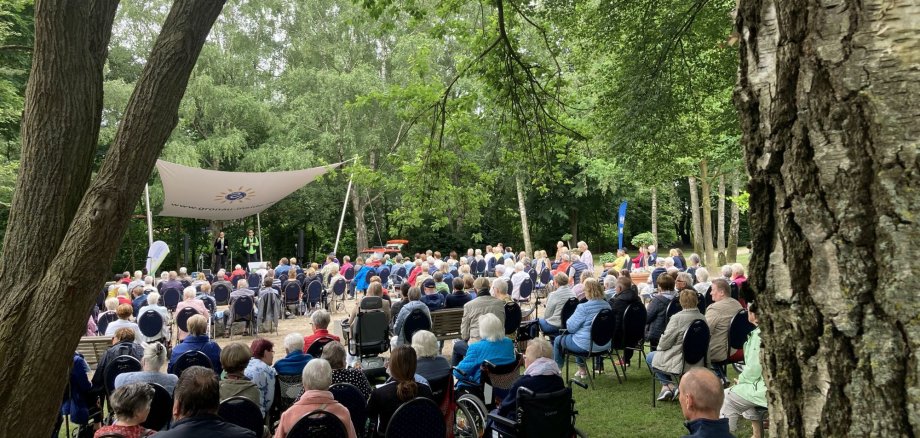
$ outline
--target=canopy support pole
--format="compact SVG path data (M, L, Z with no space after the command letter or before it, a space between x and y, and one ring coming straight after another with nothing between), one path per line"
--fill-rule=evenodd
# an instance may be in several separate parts
M259 243L259 260L260 262L264 261L262 251L263 243L261 231L260 215L261 214L257 213L257 228Z
M334 247L333 254L337 254L337 249L339 242L341 234L346 210L352 186L353 178L353 171L350 178L342 211L336 239Z
M145 184L145 201L147 221L148 235L148 239L149 247L152 247L153 243L152 224L152 215L150 206L149 184Z

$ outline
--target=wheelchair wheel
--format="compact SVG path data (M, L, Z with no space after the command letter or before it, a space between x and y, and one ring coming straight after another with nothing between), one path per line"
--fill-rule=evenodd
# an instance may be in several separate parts
M457 403L458 408L455 417L455 436L480 438L484 432L488 416L488 411L485 405L479 398L472 394L464 394L458 398Z
M574 432L573 437L583 438L587 438L587 434L586 434L577 428L574 428Z

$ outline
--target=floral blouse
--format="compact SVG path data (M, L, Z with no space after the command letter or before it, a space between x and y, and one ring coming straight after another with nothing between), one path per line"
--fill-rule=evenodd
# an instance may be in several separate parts
M264 416L267 413L273 401L274 396L276 371L260 359L256 358L252 358L244 371L244 375L257 385L261 393L261 401L262 399L261 409Z

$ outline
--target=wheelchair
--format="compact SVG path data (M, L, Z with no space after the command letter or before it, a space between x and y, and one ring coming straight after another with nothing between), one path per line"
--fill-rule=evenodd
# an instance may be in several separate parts
M464 389L457 391L461 394L457 397L458 417L457 422L463 424L467 430L474 430L481 434L485 429L488 422L489 411L499 405L512 385L520 376L520 367L522 363L522 355L518 353L514 362L498 366L486 360L480 367L480 382L474 382L462 371L454 367L453 370L460 374L459 382L464 384ZM467 418L461 418L461 414Z
M516 397L516 419L513 420L493 413L488 414L488 419L492 421L491 427L494 434L504 438L526 438L531 437L560 438L587 437L584 433L575 427L577 412L574 407L575 402L572 396L571 384L574 383L586 389L587 385L573 379L568 382L570 386L556 392L537 394L524 387L520 387L515 395L508 395Z
M389 350L390 346L389 322L383 310L382 297L364 297L360 302L360 306L354 324L349 324L347 319L342 321L342 330L344 341L350 355L358 359L362 370L369 379L386 376L386 367L383 359L379 355Z

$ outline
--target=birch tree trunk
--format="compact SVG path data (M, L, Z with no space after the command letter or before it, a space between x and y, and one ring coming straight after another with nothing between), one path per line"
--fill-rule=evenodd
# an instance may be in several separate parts
M737 258L738 242L740 223L740 212L737 203L733 201L730 207L730 218L727 253L727 262L732 263L736 262ZM734 176L732 179L731 195L735 200L740 193L739 186L739 176Z
M653 242L657 251L658 243L657 237L658 232L657 213L657 189L654 185L651 188L651 231L653 238Z
M724 174L720 174L718 182L717 220L717 233L716 238L717 244L716 248L720 261L725 255L726 250L725 227L725 200L726 190Z
M102 75L117 2L100 0L63 2L37 1L35 7L35 49L22 126L22 160L0 263L0 322L0 407L0 437L49 437L79 337L85 332L89 308L105 280L136 203L166 140L178 122L178 107L207 34L223 5L222 1L177 0L170 11L127 106L111 146L94 180L90 181L102 106Z
M701 177L700 181L702 194L701 193L702 215L702 233L703 245L705 253L705 260L704 264L712 270L712 268L718 266L713 243L712 228L711 187L709 181L708 168L708 164L705 159L700 162Z
M522 226L522 230L525 248L528 257L533 257L533 251L529 228L527 216L526 204L524 194L523 180L518 174L515 179L519 210L520 217Z
M364 197L360 192L358 185L355 183L352 188L353 193L350 199L352 204L355 222L356 240L356 253L368 248L367 226L365 221L366 207L367 205Z
M736 23L741 40L741 63L735 101L741 117L747 169L752 178L749 184L753 246L749 280L761 303L763 339L762 359L770 409L770 436L794 437L839 436L920 437L920 306L915 293L920 276L916 262L920 257L920 190L920 129L920 69L918 63L920 8L916 1L886 0L807 2L782 2L771 0L741 0Z
M702 245L702 231L700 213L700 204L696 178L692 176L688 178L688 182L690 191L691 205L691 237L694 250L697 254L704 254L704 249Z

